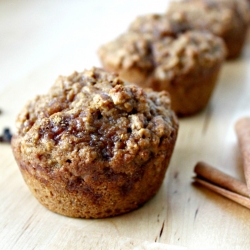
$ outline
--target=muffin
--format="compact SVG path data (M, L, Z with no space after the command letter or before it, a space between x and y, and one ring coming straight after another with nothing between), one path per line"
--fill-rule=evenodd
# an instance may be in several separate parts
M250 9L249 5L246 0L186 0L182 1L175 1L171 2L167 11L168 14L180 14L185 15L190 26L194 28L194 29L207 30L218 36L220 36L224 41L226 45L228 54L227 55L227 59L234 59L238 57L241 53L244 46L250 19Z
M179 36L177 40L170 41L166 39L160 42L154 44L154 59L158 65L147 83L148 86L153 86L154 89L159 91L165 89L170 93L172 102L172 107L179 116L189 116L195 114L204 109L207 105L213 92L225 54L225 52L222 41L218 38L212 35L198 32L188 32Z
M114 40L100 47L98 51L98 54L104 68L108 71L117 72L121 78L129 82L131 82L144 85L148 78L155 68L155 63L152 54L152 44L157 40L167 36L175 36L181 32L188 30L185 20L181 17L177 17L177 15L166 18L166 15L150 14L149 15L139 16L130 26L128 32L122 34Z
M177 17L181 20L177 22L169 22L166 16L154 15L149 15L139 18L133 23L132 23L128 32L123 34L115 40L101 47L98 52L103 67L109 71L118 72L125 81L131 81L143 87L149 87L157 91L165 90L170 92L172 107L178 116L188 116L193 115L205 108L208 103L211 96L226 53L223 41L219 38L207 32L189 30L183 21L181 16Z
M153 37L149 34L142 35L142 34L134 32L126 32L118 37L114 40L100 47L98 51L98 54L104 69L110 72L114 72L118 73L121 78L128 82L137 83L143 84L154 69L154 63L152 55L152 41Z
M26 183L38 201L53 212L72 217L93 218L102 218L126 213L139 207L156 194L161 185L173 151L178 131L178 121L170 106L170 100L167 92L155 92L151 90L145 90L135 85L126 85L116 74L112 74L98 68L94 68L80 73L76 72L67 77L60 76L47 94L38 96L27 104L19 114L17 120L17 134L12 137L12 147L15 158Z
M188 20L185 15L176 13L177 14L164 14L166 15L158 14L149 14L138 16L129 26L128 30L133 32L147 34L152 36L156 39L161 39L167 36L170 36L175 37L179 34L193 29L193 27L189 24Z

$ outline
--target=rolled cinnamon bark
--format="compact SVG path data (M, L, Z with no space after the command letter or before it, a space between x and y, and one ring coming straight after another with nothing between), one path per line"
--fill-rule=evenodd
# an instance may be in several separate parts
M194 180L210 190L227 198L241 205L250 209L250 199L246 197L230 191L215 185L205 180L203 180L199 178L194 178Z
M195 178L194 176L194 181L198 183L212 191L225 197L241 205L250 209L250 199L249 199L247 186L242 182L236 179L231 176L220 171L212 167L206 163L204 162L198 162L195 167L194 171L196 174Z
M242 182L234 178L227 174L226 174L204 162L198 162L195 167L194 172L197 174L198 178L201 177L206 180L217 185L218 186L244 196L249 197L248 192L247 186Z
M248 190L248 194L250 194L250 119L249 117L245 117L238 120L235 125L235 129L238 139L239 144L240 146L243 163L244 171L245 178Z

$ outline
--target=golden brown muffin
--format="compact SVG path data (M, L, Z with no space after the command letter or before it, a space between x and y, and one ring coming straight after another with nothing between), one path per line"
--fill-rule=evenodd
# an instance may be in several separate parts
M155 91L166 90L170 93L172 107L179 116L190 116L204 109L207 105L213 92L223 62L226 54L224 44L220 38L216 37L209 33L204 33L192 31L181 34L177 39L164 39L154 44L153 49L154 59L157 66L146 85L152 87Z
M234 59L238 57L241 53L243 48L247 33L249 23L250 19L250 9L249 5L246 0L186 0L182 1L175 1L171 2L167 11L168 15L176 14L180 15L180 14L184 15L187 20L188 24L194 29L207 30L218 36L220 36L224 41L226 45L228 54L227 57L229 59Z
M187 116L195 114L204 108L207 104L213 91L221 65L225 57L225 47L223 41L218 37L206 32L196 31L184 31L189 29L183 24L182 20L179 27L178 23L169 22L166 16L156 15L147 15L137 19L131 26L129 32L123 34L115 40L103 46L99 49L99 55L104 68L110 71L118 72L125 81L131 81L143 87L149 87L157 91L165 90L170 93L172 106L173 110L180 116ZM153 35L151 31L155 31Z
M176 14L163 15L161 14L149 14L138 16L129 26L128 30L133 32L147 34L152 36L156 39L161 39L165 37L169 37L170 36L175 37L179 34L193 29L193 27L189 24L188 20L185 15L176 13Z
M129 82L136 83L143 83L147 80L148 76L154 68L154 64L152 56L152 36L148 34L142 35L138 33L130 32L129 33L125 33L120 36L115 40L108 43L104 45L98 50L98 54L105 70L118 73L121 78Z
M154 195L160 187L165 175L176 140L178 128L178 121L170 107L170 99L166 92L155 92L143 89L134 85L126 85L114 74L108 73L101 69L94 68L80 73L76 72L67 77L60 76L47 94L38 96L24 107L17 119L17 134L12 139L13 152L24 179L32 192L39 202L52 211L69 217L100 218L118 215L138 208Z
M121 35L114 40L106 44L99 48L98 54L105 69L112 72L118 72L120 77L129 82L144 84L148 79L149 76L155 68L155 63L152 54L152 45L155 41L167 36L175 37L180 33L190 29L190 27L186 25L186 23L182 16L174 15L166 17L166 15L152 14L140 16L130 25L128 32Z

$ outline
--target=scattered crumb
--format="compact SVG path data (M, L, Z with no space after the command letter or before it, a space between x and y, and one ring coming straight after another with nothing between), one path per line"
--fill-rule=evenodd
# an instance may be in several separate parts
M9 128L4 128L2 134L0 136L0 143L9 143L11 142L12 134Z

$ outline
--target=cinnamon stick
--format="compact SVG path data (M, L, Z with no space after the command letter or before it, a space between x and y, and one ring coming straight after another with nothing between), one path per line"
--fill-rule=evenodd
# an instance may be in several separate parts
M241 205L250 209L250 199L246 197L230 191L217 186L206 181L198 178L194 178L194 180L202 185L215 192L237 203Z
M234 178L229 175L222 172L221 171L214 168L204 162L198 162L195 167L194 172L198 175L193 179L197 182L211 190L237 203L241 205L250 209L250 199L248 196L248 190L246 185L242 182Z
M240 147L243 160L243 165L245 178L248 190L249 195L250 193L250 119L249 117L245 117L238 120L235 125L235 129L238 139Z
M245 184L244 183L217 169L211 166L204 162L198 162L195 167L194 172L199 176L197 177L201 177L204 179L221 187L241 195L248 197L248 190Z

